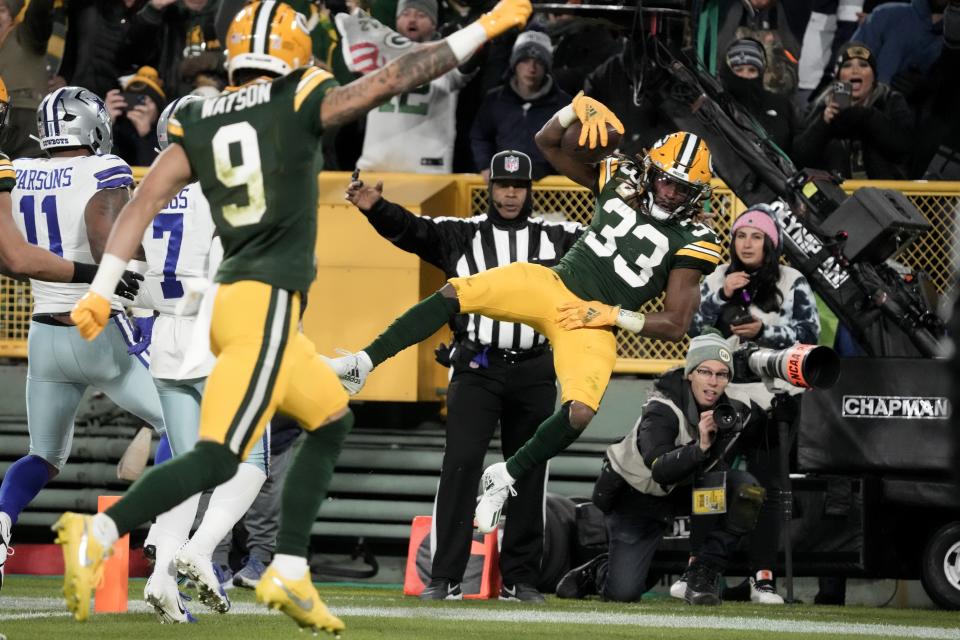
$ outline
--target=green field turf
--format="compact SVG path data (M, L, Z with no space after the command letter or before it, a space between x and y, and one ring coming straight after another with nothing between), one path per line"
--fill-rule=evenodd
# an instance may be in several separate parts
M640 604L613 604L595 600L573 601L548 597L546 605L532 606L486 601L425 603L403 596L399 587L320 584L321 593L330 608L347 622L343 640L391 639L407 640L526 639L602 638L640 640L681 640L786 638L790 640L856 638L923 638L960 640L960 614L940 611L799 605L776 607L731 602L715 608L694 608L666 597L651 598ZM197 625L160 625L140 599L144 580L130 580L130 614L93 615L89 621L81 624L68 617L59 596L60 579L9 575L0 597L0 632L9 640L92 640L172 638L191 640L250 638L257 640L306 638L286 616L267 612L254 602L251 591L232 589L233 609L226 615L211 614L196 602L189 607L200 619Z

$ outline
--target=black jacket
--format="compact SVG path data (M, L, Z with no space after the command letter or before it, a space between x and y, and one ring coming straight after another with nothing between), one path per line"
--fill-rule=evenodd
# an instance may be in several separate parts
M710 467L721 470L737 452L756 445L766 426L765 412L753 402L748 405L723 394L717 403L730 403L740 412L744 427L739 433L717 434L712 446L705 452L700 449L698 437L677 447L676 442L680 427L676 414L662 403L650 403L646 406L637 431L637 447L655 482L664 486L679 484L691 480L698 471ZM693 397L689 382L681 369L674 369L666 373L656 381L655 388L669 398L682 412L693 433L699 434L700 411Z
M802 132L795 138L793 158L798 166L834 171L844 178L864 177L873 180L894 179L907 179L907 166L913 142L913 114L904 97L884 84L878 83L866 106L854 106L841 110L828 125L822 118L827 99L826 92L817 99L806 119ZM857 176L859 166L865 172L865 176Z
M493 154L505 149L520 150L530 156L533 165L532 170L534 180L557 172L541 153L534 140L535 135L558 110L570 103L572 97L558 88L548 75L551 86L544 94L530 101L523 99L511 86L509 80L487 94L478 112L471 131L471 143L477 172L488 168Z
M498 261L497 241L506 246L509 259L504 264L515 262L528 262L553 267L583 233L583 227L573 222L550 222L538 217L521 216L511 221L502 220L496 212L465 218L417 216L398 205L381 198L369 211L362 211L377 232L400 249L417 255L424 261L441 269L448 278L470 275L502 265ZM482 342L469 326L469 316L461 315L455 319L453 329L458 339L466 338L475 342ZM499 345L504 348L525 349L535 345L515 343L509 346ZM534 344L545 343L545 338L535 333ZM493 331L495 347L500 323L496 323Z

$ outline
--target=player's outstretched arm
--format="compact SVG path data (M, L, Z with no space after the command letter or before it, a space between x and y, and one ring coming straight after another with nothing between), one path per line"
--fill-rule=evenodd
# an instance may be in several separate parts
M595 166L570 156L562 148L562 141L565 130L579 120L582 125L579 146L595 149L598 142L602 147L608 144L608 124L620 133L624 133L624 126L610 109L595 99L585 96L581 90L571 102L556 113L535 136L535 141L546 159L561 173L582 186L593 190L597 183L597 170Z
M695 269L685 268L676 268L670 271L662 312L645 314L642 333L646 337L677 341L683 338L689 327L700 302L700 282L701 272Z
M9 192L0 192L0 271L11 277L31 278L55 282L78 282L83 280L75 279L76 263L64 259L47 250L28 243L17 228L12 215L12 200Z
M321 107L321 122L324 127L337 126L354 120L395 95L409 91L445 73L465 61L484 43L513 28L523 27L533 11L529 0L501 0L496 6L473 23L438 42L421 45L375 72L364 76L346 85L332 89L323 100Z

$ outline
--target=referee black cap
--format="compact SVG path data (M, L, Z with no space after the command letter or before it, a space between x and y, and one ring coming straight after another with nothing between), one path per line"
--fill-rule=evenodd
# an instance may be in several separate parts
M489 178L491 181L500 180L519 180L532 181L532 162L529 156L521 151L513 150L505 150L499 152L492 157L490 165L490 174Z

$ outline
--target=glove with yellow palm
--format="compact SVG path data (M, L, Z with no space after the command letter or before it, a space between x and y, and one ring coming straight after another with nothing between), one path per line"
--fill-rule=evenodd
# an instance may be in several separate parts
M476 22L483 27L488 39L492 39L515 27L522 28L526 23L532 13L532 6L529 0L500 0L494 8L480 17Z
M92 341L100 334L105 327L109 319L111 311L111 304L110 300L93 291L88 291L75 305L70 315L81 335L85 340Z
M620 311L620 306L611 306L598 301L591 301L576 300L564 303L557 307L559 314L556 321L563 329L568 330L583 328L600 328L615 325Z

